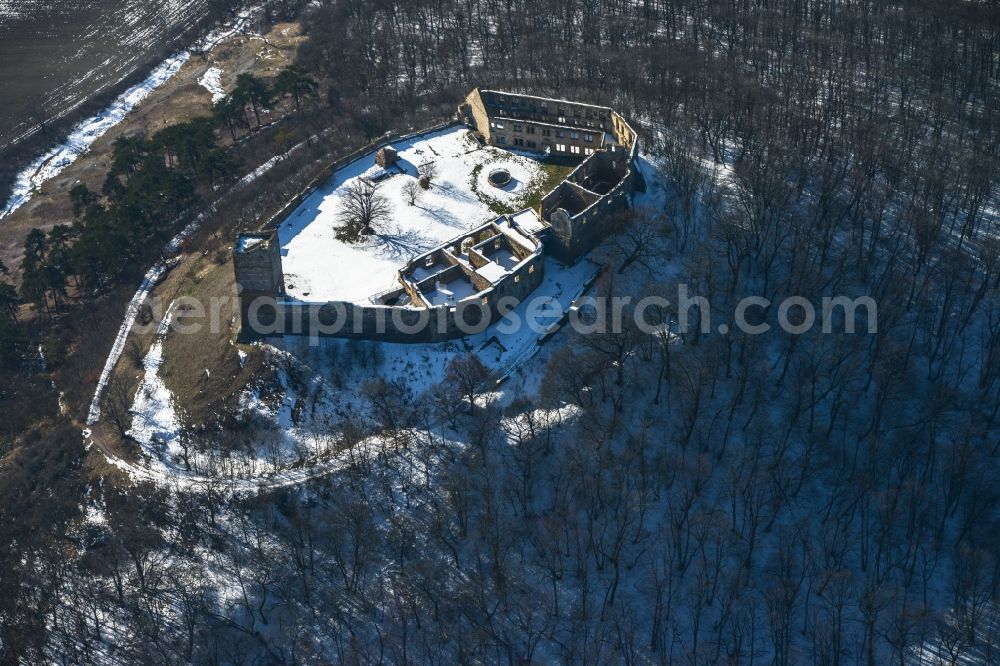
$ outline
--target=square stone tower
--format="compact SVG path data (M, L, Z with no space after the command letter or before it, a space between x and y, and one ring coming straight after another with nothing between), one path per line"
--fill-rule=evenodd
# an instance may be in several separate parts
M275 300L285 294L280 245L275 231L262 233L242 233L238 236L233 256L235 276L239 291L241 319L245 330L249 320L248 313L255 300L259 302L257 308L273 313Z

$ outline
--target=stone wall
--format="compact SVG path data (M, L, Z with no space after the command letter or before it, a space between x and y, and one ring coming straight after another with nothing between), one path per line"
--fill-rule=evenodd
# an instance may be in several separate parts
M631 160L636 156L638 142L638 138L636 133L625 119L616 112L612 112L612 118L613 130L617 141L627 149Z
M625 148L597 153L586 160L561 184L541 200L541 218L552 225L552 230L546 241L546 252L567 264L574 261L581 255L595 247L614 231L620 214L629 207L628 197L633 191L634 176L633 155L635 148L635 143L626 155ZM619 180L602 196L583 188L574 181L585 181L589 176L602 170L611 170ZM560 210L568 200L575 205L564 216ZM579 199L587 202L585 207L579 206Z
M430 343L456 339L481 332L491 324L500 322L503 315L530 295L541 283L544 277L544 256L537 254L498 284L488 287L476 298L467 299L454 306L419 308L362 304L342 302L312 303L293 301L271 295L260 295L252 300L241 301L244 335L251 337L267 337L285 335L349 338L401 343Z
M596 153L578 166L565 180L579 185L599 195L605 194L607 190L605 188L613 186L618 183L626 176L628 169L628 158L623 149L616 149Z
M506 117L572 127L610 129L609 125L613 111L610 107L589 104L580 102L499 91L477 89L483 107L491 118Z
M463 105L462 110L465 116L464 120L475 126L478 131L482 134L487 144L491 143L491 130L489 120L489 114L484 105L478 89L475 89L467 96L465 105Z

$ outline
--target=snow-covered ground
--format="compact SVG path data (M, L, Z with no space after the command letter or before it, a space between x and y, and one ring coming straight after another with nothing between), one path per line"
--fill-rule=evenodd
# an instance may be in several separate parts
M159 376L159 371L163 361L163 342L172 321L172 308L170 308L159 324L154 341L142 363L144 374L136 393L132 408L132 426L128 434L141 444L147 447L165 445L170 453L175 455L179 453L177 445L181 427L181 423L175 407L172 393Z
M519 367L537 351L539 338L560 319L558 313L568 311L572 303L581 295L588 280L598 272L600 266L584 259L567 268L554 260L546 259L544 280L531 297L502 320L481 333L448 343L411 344L346 341L333 339L313 340L301 337L287 336L276 344L282 349L316 366L318 371L329 371L329 349L349 344L355 347L377 348L377 356L381 359L376 376L389 382L401 381L415 396L435 387L443 380L447 364L454 358L469 351L477 353L483 363L501 376ZM343 378L348 384L357 385L373 375L372 370L366 367L360 375Z
M291 298L314 302L337 300L367 303L372 295L397 285L396 272L411 258L497 216L490 206L491 198L505 206L516 209L544 181L541 165L528 157L478 145L463 127L455 127L393 144L400 156L399 169L390 169L391 175L382 181L377 191L391 203L393 219L368 240L354 245L336 239L336 228L341 225L342 195L354 180L381 172L369 154L339 170L332 179L306 199L278 229L287 292ZM423 191L411 207L403 191L407 183L416 181L418 166L432 162L438 170L430 189ZM504 189L493 188L485 181L490 170L502 166L510 171L513 181Z
M198 229L205 218L217 212L213 204L185 227L164 247L163 258L148 270L140 286L131 299L111 351L108 355L88 410L87 425L94 425L100 417L100 406L107 383L120 358L139 311L149 294L170 267L170 263L181 248L184 242ZM301 149L308 140L295 145L285 153L274 157L245 176L238 182L238 187L242 188L252 183L289 155ZM90 436L85 432L85 438Z
M24 14L25 8L22 3L12 0L0 0L0 26L11 20L18 18Z
M585 259L568 268L550 260L546 263L546 278L534 294L552 301L553 311L526 303L515 309L509 318L476 335L452 343L411 345L326 339L317 344L307 338L289 337L261 346L273 371L273 381L263 381L243 391L241 409L271 426L259 429L259 441L247 442L244 448L224 453L183 447L184 427L172 395L159 374L163 358L163 343L170 330L170 310L159 325L153 342L142 363L144 373L131 408L132 422L130 434L141 447L143 459L137 463L114 461L135 479L195 488L219 477L241 489L261 488L290 483L289 479L307 479L336 469L336 449L343 424L350 418L367 418L368 405L362 394L364 382L374 376L404 385L415 398L441 384L449 361L472 350L500 377L517 370L539 350L539 339L559 318L555 313L567 310L599 267ZM344 363L352 353L355 357L378 358L377 367Z
M29 200L35 190L48 180L59 174L90 148L96 140L124 119L126 115L154 91L175 75L194 53L202 52L211 48L226 38L243 30L253 13L248 11L240 14L232 24L213 31L190 48L173 55L154 68L146 79L125 91L100 113L77 124L63 143L54 147L36 159L17 175L11 196L0 212L1 221Z
M499 379L512 379L493 397L504 401L539 383L540 373L531 371L527 361L541 350L540 341L581 294L599 266L586 258L569 267L547 258L544 279L528 301L482 333L449 343L411 345L327 339L318 341L292 336L263 346L273 366L289 365L277 373L277 386L249 388L243 395L242 408L272 423L280 434L273 442L220 457L189 452L191 468L180 462L178 445L181 429L168 392L158 375L163 339L169 332L168 324L162 324L144 363L145 376L133 407L133 436L142 444L147 461L133 463L117 458L110 461L136 479L194 488L213 482L223 465L225 480L241 490L291 485L336 470L340 463L328 458L346 415L358 416L368 407L360 392L365 381L374 377L403 384L417 397L441 383L449 360L473 350ZM90 406L89 426L97 422L104 388L122 352L139 308L168 267L163 261L152 268L133 299ZM647 192L635 195L633 204L642 207L663 207L664 190L653 165L641 159L637 165L647 181ZM353 353L379 358L378 367L363 367L345 371L343 362L337 360L341 347L355 346ZM182 231L164 252L169 257L211 209ZM422 139L462 137L456 130L448 130ZM301 399L309 405L307 417L294 416ZM245 363L246 351L240 350L240 364ZM289 372L293 366L297 381L292 381ZM306 382L305 392L295 386ZM367 163L364 157L354 168ZM313 459L304 468L304 458ZM506 165L506 154L499 155Z
M154 341L142 362L143 376L130 409L132 424L128 434L139 444L142 454L138 464L123 467L135 478L193 487L212 478L223 478L243 486L272 483L274 475L296 463L330 453L336 435L331 419L333 412L339 405L335 395L326 389L322 378L301 362L278 350L266 349L270 367L275 369L275 380L246 389L240 402L243 409L275 427L268 432L260 431L260 441L232 451L205 450L192 445L184 430L183 418L176 405L174 397L160 375L164 341L170 330L173 310L169 310L158 326ZM300 419L297 406L308 404L309 418ZM329 428L330 435L318 435L319 425ZM307 388L301 391L295 387L301 384Z
M226 94L221 82L222 70L214 66L208 69L199 79L198 83L208 91L212 96L213 103L217 102L224 98Z
M523 155L511 153L491 148L494 158L480 169L476 176L476 190L480 198L487 202L491 200L509 207L519 207L518 205L531 190L531 186L539 177L539 171L536 163L529 157ZM504 168L510 175L510 181L502 187L495 187L489 183L489 173Z

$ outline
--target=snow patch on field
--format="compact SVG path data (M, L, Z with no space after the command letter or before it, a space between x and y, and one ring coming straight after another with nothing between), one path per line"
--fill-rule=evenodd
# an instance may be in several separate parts
M537 184L542 172L540 165L528 157L482 147L468 136L468 130L462 126L447 129L393 143L401 160L380 183L378 191L392 206L392 219L367 240L356 244L348 244L336 239L336 229L341 225L342 197L347 187L360 178L373 178L383 173L370 153L341 169L291 213L279 230L287 292L291 298L312 302L337 300L367 303L370 296L397 285L396 273L411 258L497 216L485 194L486 188L492 191L489 196L508 204L515 202ZM479 188L482 196L472 188L473 179L477 166L484 184L489 170L501 165L509 169L516 180L509 192L487 185ZM438 170L430 189L421 193L413 206L403 192L406 185L416 180L419 166L432 162Z
M240 185L247 185L266 173L276 165L285 159L290 153L301 145L300 143L287 153L276 155L260 165L255 170L248 174L240 181Z
M154 69L146 80L129 89L98 115L88 119L76 126L64 143L50 150L17 175L12 196L0 213L1 220L29 200L35 190L48 180L56 176L71 164L108 130L123 120L125 116L152 92L172 77L190 57L190 52L182 52L169 58Z
M199 78L198 83L208 91L212 96L212 102L215 103L225 98L226 94L221 82L222 70L215 66L211 67Z
M4 24L20 17L24 14L24 3L16 0L0 0L0 25Z
M158 326L153 343L143 361L144 376L136 393L131 410L132 416L132 427L128 434L145 447L164 445L171 454L180 455L177 442L181 429L181 423L176 412L173 395L159 376L159 371L163 361L163 343L172 319L171 307Z

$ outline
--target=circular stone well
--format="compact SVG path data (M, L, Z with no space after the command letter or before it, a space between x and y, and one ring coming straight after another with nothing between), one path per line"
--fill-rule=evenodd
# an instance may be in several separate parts
M504 187L511 182L511 174L509 170L501 167L491 170L488 175L488 181L493 187L500 188Z

